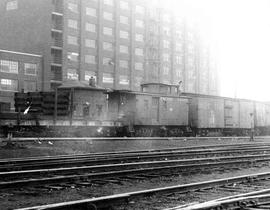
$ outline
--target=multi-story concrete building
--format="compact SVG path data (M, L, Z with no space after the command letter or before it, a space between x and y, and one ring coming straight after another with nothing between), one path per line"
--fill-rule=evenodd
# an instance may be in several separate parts
M43 63L42 62L42 56L40 55L28 54L19 52L0 50L0 111L4 110L8 110L13 106L14 102L13 98L14 96L14 92L23 91L37 91L41 90L41 82L40 84L41 79L42 67Z
M122 89L139 90L141 82L159 82L176 84L182 81L182 89L187 92L218 93L217 85L210 81L216 80L216 75L210 66L210 54L207 48L202 47L200 35L195 25L184 19L176 17L171 13L155 6L145 0L6 0L0 2L0 48L28 53L41 54L43 58L43 71L41 75L42 90L52 89L65 80L75 80L88 81L90 77L96 78L98 85L115 89Z

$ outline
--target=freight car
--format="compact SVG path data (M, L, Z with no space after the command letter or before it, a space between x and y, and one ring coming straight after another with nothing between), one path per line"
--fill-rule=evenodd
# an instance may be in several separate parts
M15 93L15 113L0 113L0 133L7 124L12 123L17 132L14 133L18 136L115 136L233 136L248 135L253 128L257 135L270 135L270 104L249 100L198 94L184 93L179 93L179 86L159 83L146 83L141 85L141 91L116 90L112 90L101 88L90 82L90 85L76 81L70 81L63 84L54 92Z

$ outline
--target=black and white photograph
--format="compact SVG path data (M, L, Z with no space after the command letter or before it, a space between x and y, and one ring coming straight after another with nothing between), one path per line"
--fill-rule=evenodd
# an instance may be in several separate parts
M0 0L0 210L261 210L270 209L270 0Z

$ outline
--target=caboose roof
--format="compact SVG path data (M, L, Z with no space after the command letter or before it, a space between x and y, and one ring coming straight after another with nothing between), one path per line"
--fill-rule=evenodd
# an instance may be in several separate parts
M108 91L107 89L96 85L95 87L91 86L85 81L69 80L70 81L65 81L57 88L60 89L80 89L89 90L102 91L106 92Z
M124 90L114 90L108 93L111 94L119 94L123 93L125 94L140 95L149 95L157 97L163 97L178 98L190 98L189 96L177 95L169 95L160 93L156 93L142 92L138 91Z

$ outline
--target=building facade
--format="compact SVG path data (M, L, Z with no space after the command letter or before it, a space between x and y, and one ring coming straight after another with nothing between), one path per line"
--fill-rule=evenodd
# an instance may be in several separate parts
M35 91L41 91L41 85L40 80L41 82L42 64L42 56L40 55L28 54L19 52L0 50L0 111L8 110L12 107L14 107L14 93L20 91L28 92Z
M88 81L91 76L95 78L99 86L117 89L140 90L140 84L144 82L158 82L172 84L177 84L181 81L182 91L189 92L211 94L218 94L218 83L213 81L217 81L217 73L214 65L211 65L211 54L208 47L204 46L196 26L185 19L177 17L170 12L151 4L151 1L137 0L5 0L0 2L0 11L1 15L0 24L0 48L29 53L42 54L44 66L41 76L42 90L53 89L66 80L75 80Z

